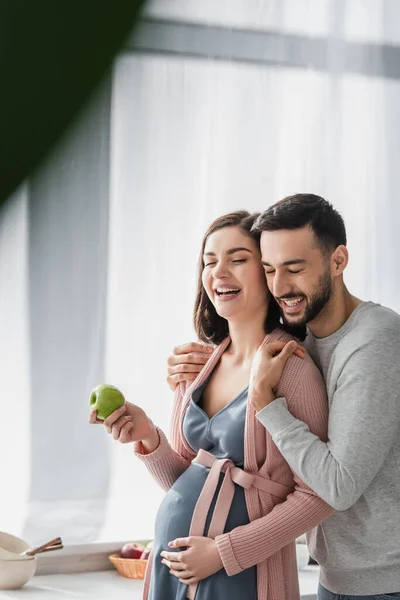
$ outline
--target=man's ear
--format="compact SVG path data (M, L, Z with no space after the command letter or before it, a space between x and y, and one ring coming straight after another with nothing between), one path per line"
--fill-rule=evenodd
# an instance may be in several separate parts
M347 247L343 245L339 245L331 255L331 262L332 276L336 277L343 274L343 272L347 266L349 260L349 256L348 252Z

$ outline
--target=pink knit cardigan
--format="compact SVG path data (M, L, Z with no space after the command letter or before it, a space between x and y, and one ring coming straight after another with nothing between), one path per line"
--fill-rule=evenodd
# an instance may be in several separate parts
M311 529L335 511L321 499L293 473L273 442L271 436L256 418L254 410L249 402L246 414L244 449L244 470L281 483L294 490L283 500L269 494L262 494L254 487L244 490L250 523L216 537L217 545L226 573L230 576L257 564L257 574L258 600L300 600L294 539ZM195 381L189 386L182 384L176 390L172 421L171 445L159 429L160 443L154 452L146 455L140 443L135 444L135 452L166 492L189 466L196 453L188 444L183 434L182 424L192 391L204 381L213 370L230 341L228 337L215 350ZM288 361L277 390L277 395L286 397L289 409L294 416L307 423L311 431L326 442L327 436L328 409L325 386L321 374L308 355L303 359L293 356ZM266 336L265 342L294 339L278 328ZM148 597L152 561L149 560L144 587L144 600ZM157 556L154 560L162 560Z

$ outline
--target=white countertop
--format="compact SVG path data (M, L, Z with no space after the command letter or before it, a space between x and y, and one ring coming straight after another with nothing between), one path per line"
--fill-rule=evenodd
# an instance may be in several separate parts
M110 598L118 598L118 600L142 600L142 581L124 578L116 571L97 571L94 572L36 576L21 589L12 591L0 591L0 600L67 600L110 600ZM301 596L305 600L315 600L318 578L318 567L310 566L299 572Z

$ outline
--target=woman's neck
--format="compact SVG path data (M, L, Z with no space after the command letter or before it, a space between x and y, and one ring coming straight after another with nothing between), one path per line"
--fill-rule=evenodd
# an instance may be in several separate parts
M226 353L230 355L234 362L239 364L251 361L254 357L265 336L264 328L265 316L261 319L253 319L243 323L235 323L229 322L229 332L231 339L231 343L226 351Z

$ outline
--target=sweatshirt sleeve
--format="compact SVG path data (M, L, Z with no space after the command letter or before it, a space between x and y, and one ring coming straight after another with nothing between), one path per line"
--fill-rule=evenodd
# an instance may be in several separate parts
M398 332L382 332L380 339L370 341L352 353L345 362L337 381L330 407L327 442L311 431L303 418L297 418L287 410L285 400L281 398L273 402L256 415L269 432L278 448L291 467L316 493L337 510L347 510L357 501L379 472L390 453L400 431L400 371L398 367L400 344Z
M284 501L276 505L268 514L245 525L235 528L230 532L216 537L217 546L225 569L228 575L232 575L258 564L272 555L302 534L310 530L323 520L333 514L334 510L310 489L303 482L298 476L294 475L295 488ZM306 385L295 390L295 400L291 409L297 416L309 424L311 430L322 437L326 436L328 413L325 387L320 374L315 367L311 372L311 377L302 377L301 380L306 380Z

